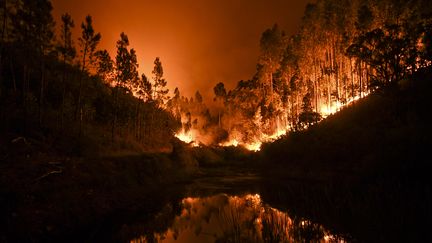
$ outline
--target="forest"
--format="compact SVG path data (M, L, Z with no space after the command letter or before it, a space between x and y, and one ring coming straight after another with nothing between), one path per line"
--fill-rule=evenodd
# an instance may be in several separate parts
M0 101L1 99L0 120L2 133L18 134L25 137L29 136L55 146L67 153L81 154L100 149L107 151L125 148L141 151L145 148L155 149L166 146L163 137L170 136L179 125L175 117L163 108L168 98L161 60L157 57L154 62L153 83L144 74L139 77L137 59L135 50L129 47L130 43L127 34L121 33L116 44L117 52L114 61L106 50L97 49L102 36L93 27L93 19L88 15L79 26L82 34L77 38L71 35L76 24L69 14L62 15L60 24L56 25L51 14L52 8L50 1L8 0L2 2L1 68Z
M241 144L252 150L259 150L260 143L272 141L288 131L302 130L316 123L345 106L383 87L400 84L416 71L431 64L431 9L426 1L397 1L391 0L369 1L348 1L321 0L307 5L299 32L295 35L289 37L276 25L264 31L260 40L260 54L255 75L249 80L239 82L233 90L226 90L223 81L214 87L214 99L216 105L218 136L210 136L214 140L208 140L208 125L216 122L207 119L202 110L187 109L182 115L186 133L190 128L190 120L192 124L191 137L197 136L197 140L208 144L212 143L230 145ZM181 103L175 102L181 108L186 107Z
M87 150L99 150L128 148L140 151L170 147L165 138L175 135L186 142L209 145L242 145L251 150L259 150L262 142L271 141L287 132L305 129L352 102L369 94L384 86L397 85L417 70L431 64L431 11L426 0L403 1L392 0L370 1L347 1L321 0L307 5L299 32L290 37L276 24L263 32L259 43L261 52L255 73L250 80L241 80L233 90L226 90L223 81L214 86L213 104L205 104L199 91L191 98L182 96L178 87L170 97L161 60L156 56L152 75L139 74L136 52L125 33L121 33L116 44L116 54L113 59L107 50L101 50L97 47L103 35L93 28L93 19L88 15L78 27L82 33L78 38L72 35L75 22L68 13L62 15L60 23L56 24L51 13L52 9L51 1L3 0L1 11L2 20L0 68L0 122L3 133L19 134L45 140L54 145L74 141L72 146L68 146L68 153L83 153Z
M189 216L198 212L192 208L200 206L205 214L198 214L207 227L213 213L223 221L221 239L231 242L337 241L372 242L414 241L425 242L430 235L430 225L421 223L421 219L431 218L430 157L430 96L432 72L432 6L428 0L317 0L307 5L298 32L289 36L277 23L263 32L259 41L260 53L255 71L248 80L241 80L229 91L223 80L214 85L212 97L204 97L198 89L193 97L185 97L179 87L172 89L161 57L154 57L151 74L141 73L134 41L124 32L118 33L114 54L99 47L104 36L94 27L97 20L90 15L79 20L65 12L57 22L52 15L53 6L50 0L0 0L0 207L4 216L0 218L0 242L39 242L62 241L80 242L115 241L163 241L167 235L175 239L190 228L196 231L189 235L210 237L200 226L194 228ZM241 222L244 215L254 228Z

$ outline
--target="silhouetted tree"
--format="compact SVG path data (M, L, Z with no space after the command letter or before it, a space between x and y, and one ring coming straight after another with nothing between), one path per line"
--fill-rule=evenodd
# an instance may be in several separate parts
M79 87L77 101L77 105L75 113L75 117L79 116L79 121L80 125L79 134L81 134L83 117L82 104L82 100L83 78L87 70L87 65L93 62L95 51L96 53L96 48L100 41L101 37L101 33L95 33L92 22L92 18L89 14L85 19L85 22L81 23L82 34L79 39L79 43L81 48L80 51L82 56L81 69L81 73L82 73L79 77Z
M223 83L221 82L220 82L213 88L215 96L214 101L218 102L220 106L221 105L224 105L227 95L225 87ZM222 113L221 109L218 109L218 123L219 129L221 126L221 119Z
M72 35L72 29L74 26L74 22L70 14L66 13L61 16L62 23L61 26L60 41L57 46L57 48L60 53L62 57L63 66L62 81L62 96L60 116L60 126L63 130L64 118L64 113L65 101L66 89L67 67L71 62L74 58L76 54L76 50L73 44Z
M203 102L203 98L199 91L196 91L195 96L195 101L200 104Z
M120 40L117 41L117 53L115 61L116 71L116 84L114 88L114 112L112 124L112 140L114 140L115 131L118 115L118 100L119 92L125 91L130 92L132 87L137 85L139 79L138 72L138 66L136 54L134 49L128 50L129 42L128 36L122 32L120 35Z
M114 69L114 62L111 57L107 50L100 50L102 51L97 51L95 54L97 61L97 74L107 83L112 85L114 81L115 76Z
M160 106L164 106L165 103L167 98L167 95L169 91L170 90L166 89L167 82L163 76L163 69L162 64L159 57L157 57L154 62L154 68L152 72L153 76L154 84L153 83L154 98L155 102Z

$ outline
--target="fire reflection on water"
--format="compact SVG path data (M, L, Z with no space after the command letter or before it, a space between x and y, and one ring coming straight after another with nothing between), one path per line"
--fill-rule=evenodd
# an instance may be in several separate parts
M293 218L286 213L265 204L261 199L259 194L250 194L243 196L229 196L225 194L221 194L203 198L184 198L181 203L181 210L179 215L175 217L171 226L166 232L137 237L130 242L246 242L344 242L343 239L332 234L322 226L305 219Z

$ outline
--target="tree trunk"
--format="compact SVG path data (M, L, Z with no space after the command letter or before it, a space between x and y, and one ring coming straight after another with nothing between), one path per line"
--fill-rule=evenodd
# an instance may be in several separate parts
M354 83L354 75L352 65L352 60L350 57L349 61L350 59L350 65L351 81L351 86L352 98L354 101L355 96Z
M112 123L111 136L112 143L114 143L115 137L115 133L117 118L117 114L118 96L118 87L114 87L114 106Z
M14 61L10 60L10 68L12 76L13 86L15 94L17 92L17 88L16 79L14 67L13 62ZM26 69L27 68L24 68L24 73Z
M41 70L40 90L39 105L38 118L39 126L41 127L43 122L43 118L44 100L44 95L45 77L45 68L44 61L42 61Z
M61 106L60 123L60 127L61 131L63 131L64 125L64 111L65 103L66 85L66 58L64 55L63 60L63 66L62 83L62 101Z
M82 94L83 78L85 70L86 62L87 46L84 47L83 59L82 63L81 74L79 77L79 85L78 98L77 105L75 113L75 121L77 118L78 112L79 114L79 137L81 137L82 121L83 120L82 117Z
M136 112L135 123L134 134L135 132L135 137L138 141L139 137L139 130L140 114L140 107L141 101L139 98L137 101Z
M318 100L318 94L319 94L318 90L318 86L317 63L316 58L314 58L314 64L313 62L314 70L314 82L315 80L314 84L315 88L314 90L315 96L314 94L315 98L315 107L316 113L319 113Z
M3 51L5 40L6 31L7 21L7 0L4 0L3 11L3 19L2 30L0 48L0 85L3 81L3 74L2 70L3 66L2 62L3 60ZM16 93L16 86L14 86L14 90Z
M360 60L358 64L359 80L359 84L360 98L362 98L363 93L362 84L363 86L362 81L362 63Z

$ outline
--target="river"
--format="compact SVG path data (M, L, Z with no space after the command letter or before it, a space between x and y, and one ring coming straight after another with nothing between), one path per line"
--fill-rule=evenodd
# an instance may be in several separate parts
M234 171L225 172L221 170L207 173L184 185L179 185L182 191L172 190L179 192L178 197L162 203L160 209L149 214L138 216L138 220L123 224L105 238L117 241L132 242L199 242L203 243L210 242L346 242L346 236L339 235L333 232L325 226L306 217L296 215L287 208L283 208L266 201L261 195L268 195L270 189L262 185L262 178L255 173Z

